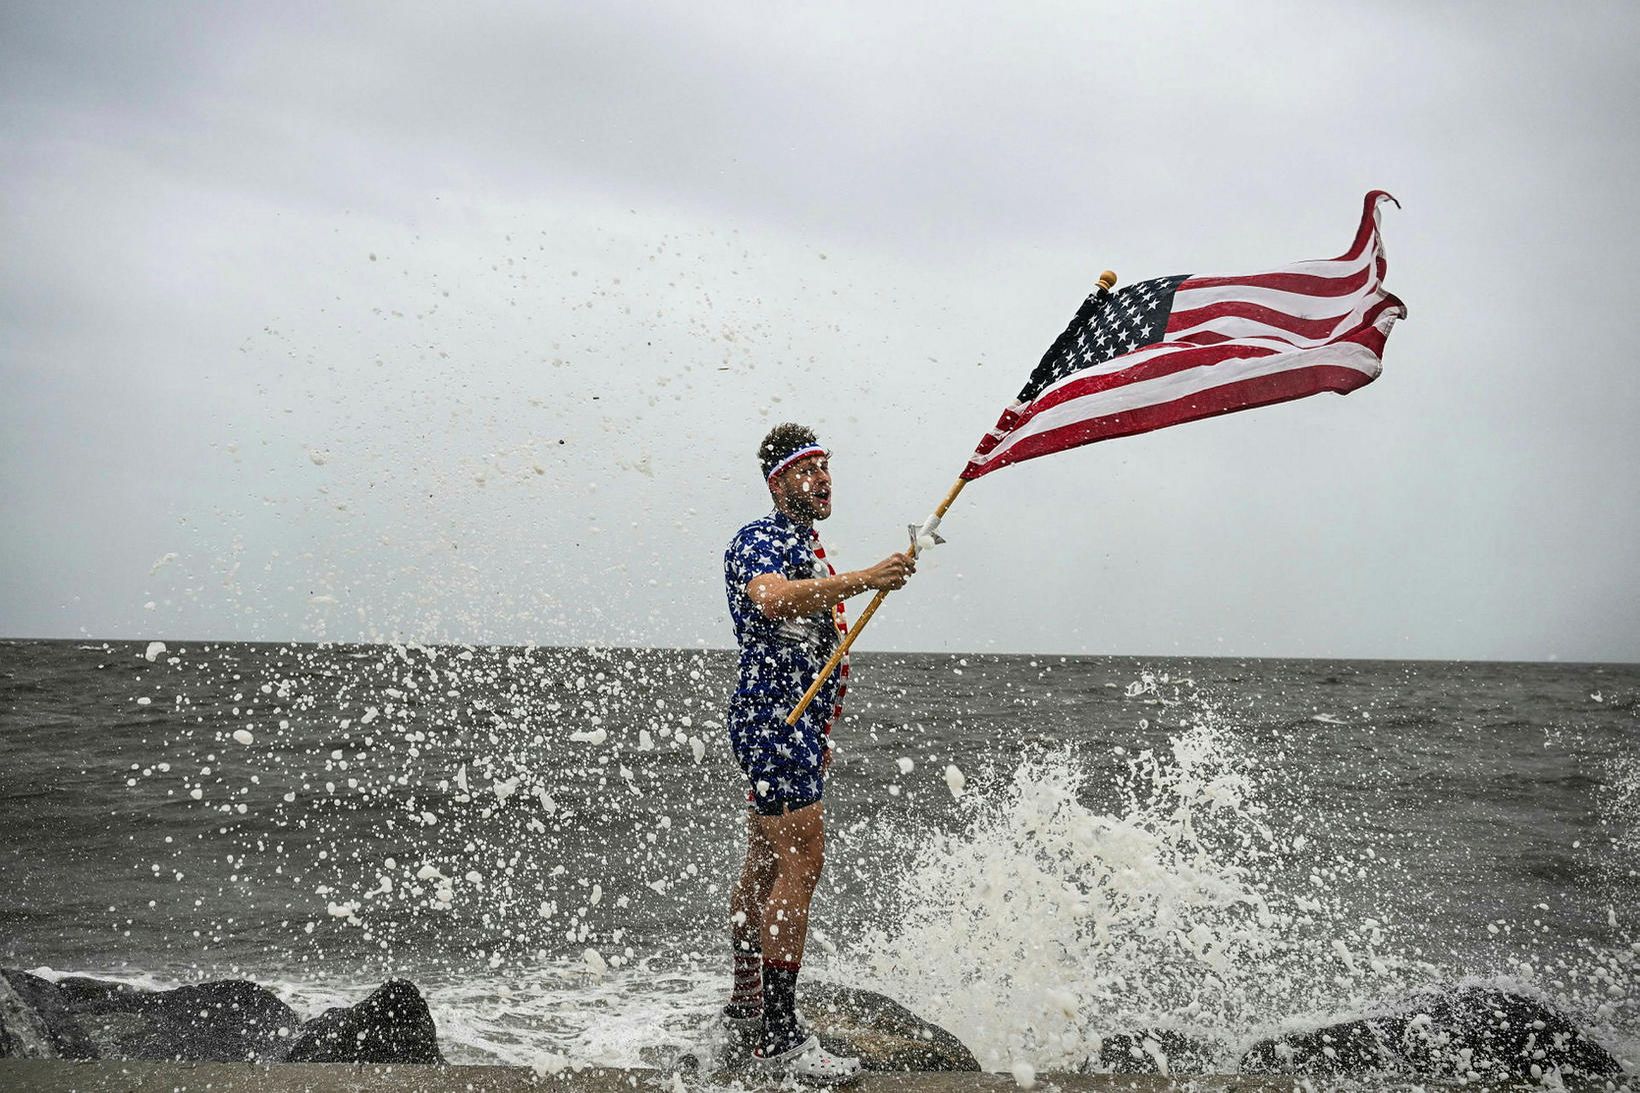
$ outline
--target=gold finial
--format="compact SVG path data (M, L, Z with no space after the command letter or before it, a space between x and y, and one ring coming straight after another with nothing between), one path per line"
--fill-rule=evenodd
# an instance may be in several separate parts
M1105 270L1100 275L1098 279L1099 289L1102 291L1108 291L1114 287L1117 282L1117 276L1113 271Z

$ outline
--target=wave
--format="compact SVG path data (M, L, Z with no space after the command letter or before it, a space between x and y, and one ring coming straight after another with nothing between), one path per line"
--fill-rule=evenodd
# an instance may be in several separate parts
M840 957L859 983L898 997L931 1020L959 1032L989 1071L1026 1063L1039 1070L1096 1069L1106 1039L1175 1033L1194 1042L1220 1045L1205 1069L1233 1073L1245 1048L1263 1036L1369 1013L1413 992L1463 978L1424 959L1397 938L1388 913L1373 918L1370 892L1398 882L1390 863L1373 855L1346 863L1297 814L1270 803L1269 783L1301 777L1297 769L1260 767L1214 707L1189 687L1146 676L1140 686L1182 721L1168 747L1130 755L1115 786L1093 785L1089 756L1070 746L1042 750L1020 761L1000 793L968 802L962 829L924 842L898 884L893 920L867 930ZM1635 984L1632 954L1622 969L1611 961L1595 994L1559 1000L1596 1017L1608 984ZM1505 986L1536 990L1535 969L1521 962Z

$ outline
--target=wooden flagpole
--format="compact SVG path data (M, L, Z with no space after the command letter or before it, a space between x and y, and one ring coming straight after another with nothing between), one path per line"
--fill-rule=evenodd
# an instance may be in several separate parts
M812 701L825 681L835 669L888 594L888 589L880 589L856 622L849 630L815 678L800 701L786 719L787 726L794 725ZM966 484L966 479L959 478L932 514L936 520L942 518ZM1103 271L1098 280L1098 292L1107 292L1116 284L1117 276L1113 271ZM917 543L914 537L910 548L913 558L919 553Z

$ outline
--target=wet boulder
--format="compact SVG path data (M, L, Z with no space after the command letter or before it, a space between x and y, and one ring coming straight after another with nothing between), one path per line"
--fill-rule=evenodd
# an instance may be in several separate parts
M3 976L17 999L25 1003L47 1036L58 1057L76 1059L184 1060L191 1061L246 1061L275 1057L299 1022L293 1011L268 990L244 980L226 980L186 986L166 991L147 991L125 985L83 977L70 977L54 982L19 971L6 971Z
M1593 1077L1617 1075L1622 1069L1614 1057L1558 1011L1535 999L1489 988L1472 987L1420 996L1406 1010L1406 1022L1401 1035L1401 1052L1420 1074L1528 1078L1555 1071L1565 1075Z
M1291 1033L1255 1044L1241 1059L1241 1071L1246 1072L1316 1075L1338 1075L1405 1070L1396 1045L1403 1024L1398 1017L1381 1020L1357 1020Z
M865 1071L955 1071L978 1072L981 1068L973 1053L953 1034L921 1018L895 1000L875 992L828 983L818 982L800 986L800 1009L828 1049L858 1057Z
M299 1027L281 1056L285 1062L338 1062L392 1064L442 1063L433 1016L419 990L407 980L395 979L389 981L358 1004L348 1007L335 1007Z
M34 977L19 981L25 992L21 995L5 975L0 975L0 1058L37 1059L53 1059L65 1057L62 1045L29 998L44 1002L43 993L31 981ZM90 1058L89 1052L69 1057Z
M53 984L29 973L7 969L0 975L0 1052L0 1058L48 1058L93 1059L97 1057L95 1047L67 1014Z
M411 1063L442 1063L431 1013L417 988L405 980L392 980L355 1006L334 1008L306 1023L271 991L245 980L223 980L156 992L87 977L69 977L53 982L23 971L0 971L0 1056L35 1058L212 1061Z
M1606 1077L1622 1071L1615 1058L1557 1011L1536 999L1490 988L1466 987L1414 995L1386 1014L1283 1035L1256 1043L1241 1059L1243 1072L1332 1075L1389 1071L1428 1078L1532 1080L1554 1072L1563 1076Z
M1151 1029L1136 1032L1111 1034L1100 1037L1098 1052L1085 1061L1080 1069L1085 1073L1192 1075L1211 1073L1221 1050L1216 1045L1192 1039L1173 1030Z
M976 1072L981 1068L971 1051L949 1032L923 1019L893 999L871 991L822 982L804 983L798 988L801 1015L828 1050L860 1059L864 1071L911 1072L919 1071ZM699 1044L679 1051L663 1048L642 1055L648 1065L687 1071L713 1071L729 1076L748 1066L757 1035L758 1023L731 1023L713 1013L708 1021L709 1028Z

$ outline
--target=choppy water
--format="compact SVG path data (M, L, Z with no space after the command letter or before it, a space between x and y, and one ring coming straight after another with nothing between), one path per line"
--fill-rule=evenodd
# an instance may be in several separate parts
M1640 666L862 655L827 799L828 860L806 972L883 990L964 1037L988 1067L1075 1065L1094 1035L1162 1025L1238 1048L1288 1023L1352 1016L1425 984L1477 979L1541 993L1636 1066L1640 1043ZM149 661L145 643L1 642L0 654L0 958L9 966L106 975L154 985L240 975L271 985L302 1011L356 998L391 974L409 976L428 992L448 1054L459 1060L528 1062L549 1051L577 1061L634 1064L642 1047L688 1036L725 989L724 905L741 838L741 789L720 729L732 658L723 652L175 643ZM967 778L960 800L947 788L947 765Z

